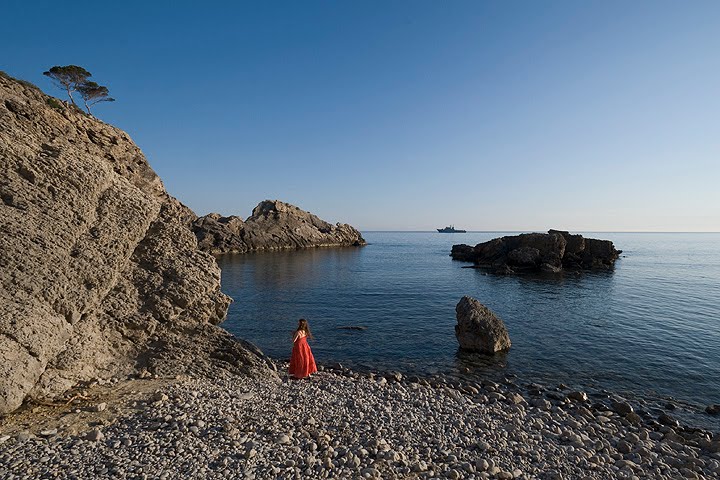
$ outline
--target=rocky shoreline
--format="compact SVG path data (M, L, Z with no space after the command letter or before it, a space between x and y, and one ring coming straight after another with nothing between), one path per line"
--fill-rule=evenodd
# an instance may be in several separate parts
M231 299L220 290L220 271L210 253L364 244L361 234L349 225L328 223L287 203L263 201L247 220L215 214L200 218L168 193L142 153L126 133L53 100L34 86L0 74L0 227L9 234L0 237L0 332L0 427L0 479L51 478L167 479L178 475L189 478L641 478L716 478L720 473L720 441L711 432L685 427L666 414L657 417L635 410L628 402L591 402L585 393L516 382L410 376L395 372L361 372L340 367L324 369L308 381L291 381L282 374L287 367L269 359L255 347L220 328ZM492 266L500 273L567 268L610 268L619 253L611 244L553 231L537 236L508 237L476 246L453 249L458 258Z
M405 376L396 372L359 372L338 366L322 369L309 380L295 381L281 375L262 378L224 372L212 377L110 381L124 386L125 395L112 402L99 396L90 402L80 399L65 407L36 407L7 416L0 423L0 478L92 478L165 479L174 476L213 478L513 478L525 479L598 478L716 478L720 473L720 440L710 432L684 427L667 415L654 418L639 415L630 404L591 402L585 393L516 382L471 381L441 377ZM84 424L84 429L69 429L68 425Z
M222 216L217 213L208 214L193 221L192 228L198 240L198 248L211 254L240 253L307 248L330 247L364 246L366 242L359 231L350 225L339 223L333 225L308 212L290 204L276 200L266 200L259 203L253 210L251 216L244 221L238 216Z

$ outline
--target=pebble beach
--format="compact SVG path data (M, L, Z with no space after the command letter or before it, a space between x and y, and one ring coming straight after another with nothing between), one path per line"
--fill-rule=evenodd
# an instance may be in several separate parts
M467 382L439 377L408 377L396 372L355 372L339 366L323 368L309 379L293 380L282 374L269 379L221 374L214 378L182 378L152 382L142 379L122 380L126 392L144 383L146 391L133 390L109 403L77 399L65 408L45 413L42 423L27 420L42 414L43 406L6 416L0 423L0 479L119 479L226 478L249 479L308 478L629 479L711 479L720 476L720 440L710 432L681 426L668 414L656 419L636 413L632 405L619 400L593 401L583 392L513 382ZM71 429L65 419L71 417L76 428ZM277 364L280 373L286 365Z

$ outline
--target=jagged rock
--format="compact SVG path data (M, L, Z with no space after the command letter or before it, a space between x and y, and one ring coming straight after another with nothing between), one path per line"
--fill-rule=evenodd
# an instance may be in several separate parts
M455 333L461 349L490 354L510 348L511 342L503 321L477 300L465 295L456 306L457 325L455 327Z
M621 251L615 249L611 241L585 238L580 235L572 235L565 231L551 230L547 234L533 233L502 237L478 244L473 247L464 244L452 246L451 257L456 260L472 262L479 268L485 268L496 274L510 274L528 272L560 273L564 269L600 269L607 270L612 268Z
M193 221L193 229L198 239L198 244L199 248L210 253L244 253L248 250L240 235L244 225L243 220L237 216L224 217L217 213L212 213Z
M536 268L541 260L541 256L540 251L536 248L524 246L515 249L509 252L507 256L508 261L507 263L512 266L516 266L522 268Z
M216 325L224 319L231 299L220 291L220 271L213 257L199 250L190 225L197 216L169 194L141 152L126 133L51 99L36 88L0 73L0 231L0 389L0 414L15 410L26 397L43 399L55 397L79 382L136 372L145 368L158 374L224 367L256 372L269 372L267 359L252 345L236 341Z
M316 216L297 207L277 200L266 200L257 205L250 216L244 222L237 216L223 217L215 213L198 218L193 224L200 248L210 253L243 253L251 251L304 248L309 247L350 246L359 246L367 244L358 230L349 225L340 223L333 225L320 219Z
M451 255L454 259L462 261L474 261L475 255L474 248L468 245L464 244L457 244L452 246Z

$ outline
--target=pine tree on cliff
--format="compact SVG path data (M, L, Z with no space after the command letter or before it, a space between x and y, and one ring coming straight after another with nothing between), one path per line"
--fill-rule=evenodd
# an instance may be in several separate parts
M72 95L72 91L77 91L79 86L87 82L87 79L92 76L91 73L86 70L82 67L74 65L69 65L65 66L54 66L42 74L52 79L59 88L65 89L73 105L77 106Z
M87 111L91 116L90 106L102 102L115 102L114 98L109 97L109 91L107 87L100 85L93 81L86 81L78 86L77 90L83 99Z

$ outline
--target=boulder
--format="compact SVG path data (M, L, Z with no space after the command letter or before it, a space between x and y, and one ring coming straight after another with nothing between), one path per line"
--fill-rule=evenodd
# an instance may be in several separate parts
M166 192L162 182L128 134L45 95L39 89L0 73L0 231L0 399L0 415L16 409L26 399L52 399L80 382L134 373L144 368L156 374L232 370L271 376L270 362L253 345L238 341L216 325L224 319L231 299L220 291L220 271L213 257L200 250L190 226L197 215Z
M465 350L490 354L510 348L511 342L503 321L477 300L465 295L456 306L457 325L455 327L455 333L461 349Z
M297 207L277 200L265 200L256 206L251 215L244 222L238 216L223 217L218 214L211 214L198 218L193 224L193 229L198 239L200 248L212 254L231 253L244 253L252 251L290 249L316 247L361 246L366 244L360 232L350 225L338 223L334 225L324 221L316 216Z
M450 255L454 260L473 262L475 267L487 269L496 274L511 274L527 272L560 273L564 270L596 269L607 270L612 268L621 251L615 249L611 241L585 238L581 235L572 235L565 231L549 230L547 234L533 233L502 237L478 244L473 247L462 244L453 246Z

